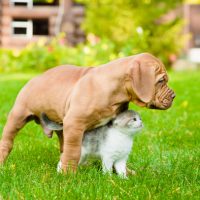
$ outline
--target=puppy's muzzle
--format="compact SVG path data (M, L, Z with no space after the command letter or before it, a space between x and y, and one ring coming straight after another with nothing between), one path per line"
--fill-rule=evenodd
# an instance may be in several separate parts
M171 106L176 95L175 94L173 90L169 89L168 90L168 91L166 95L162 98L161 103L163 107L163 109L168 109L170 106L171 108Z
M173 100L176 96L173 90L169 89L168 89L164 91L160 94L156 96L155 100L154 100L147 105L149 107L147 108L154 109L159 109L164 110L169 108L169 106L170 108L173 102Z
M177 95L173 92L172 96L171 94L172 100L176 97L176 96Z

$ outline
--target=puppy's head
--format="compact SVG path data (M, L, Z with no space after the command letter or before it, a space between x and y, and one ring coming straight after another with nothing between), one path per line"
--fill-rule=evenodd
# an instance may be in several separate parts
M132 65L130 68L130 73L133 96L132 99L133 102L140 106L145 106L151 109L168 109L172 104L175 94L172 89L169 88L167 84L168 82L168 78L165 67L164 66L161 61L156 58L150 54L144 53L138 55L134 57L134 60Z

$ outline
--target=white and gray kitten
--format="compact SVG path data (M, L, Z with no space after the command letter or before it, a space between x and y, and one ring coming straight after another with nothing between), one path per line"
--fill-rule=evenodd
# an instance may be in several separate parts
M126 177L126 164L127 160L132 148L134 134L142 129L143 124L138 113L134 111L128 110L116 116L116 118L106 125L103 126L84 133L84 135L81 150L81 155L80 159L79 164L84 164L89 157L99 157L102 161L103 172L107 172L111 173L114 167L117 174L123 177ZM50 130L62 130L62 126L51 121L47 117L43 115L41 119L43 125ZM60 160L57 167L57 171L61 172L61 162Z

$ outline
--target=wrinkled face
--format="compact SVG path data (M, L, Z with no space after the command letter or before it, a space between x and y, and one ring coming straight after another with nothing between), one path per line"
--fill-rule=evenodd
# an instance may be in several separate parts
M173 90L169 88L167 84L168 82L168 77L166 73L165 73L157 76L155 86L155 92L154 96L151 101L147 104L147 107L153 109L169 109L167 108L171 107L174 97L175 99L175 94Z
M134 63L131 68L131 78L133 94L132 99L133 102L140 106L145 107L152 109L160 109L164 110L169 108L172 104L175 94L172 89L169 88L167 84L168 82L168 78L166 70L164 66L160 60L149 54L145 53L143 54L139 54L135 59Z
M167 86L168 78L166 74L160 77L156 80L155 89L155 93L154 97L147 105L148 108L155 109L160 109L164 110L169 108L170 107L171 107L173 100L175 96L175 94L172 89L171 89Z

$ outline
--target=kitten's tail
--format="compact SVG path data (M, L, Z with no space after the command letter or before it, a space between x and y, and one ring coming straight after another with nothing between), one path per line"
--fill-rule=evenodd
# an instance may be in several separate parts
M57 123L50 120L45 113L42 113L40 119L42 124L50 130L57 131L63 130L63 126L62 125Z

